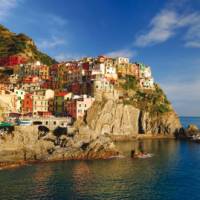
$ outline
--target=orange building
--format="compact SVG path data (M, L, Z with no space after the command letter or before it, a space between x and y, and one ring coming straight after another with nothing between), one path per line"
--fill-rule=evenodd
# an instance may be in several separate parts
M30 113L31 112L32 114L33 110L33 99L32 94L26 93L28 94L25 94L22 106L22 112L25 113Z

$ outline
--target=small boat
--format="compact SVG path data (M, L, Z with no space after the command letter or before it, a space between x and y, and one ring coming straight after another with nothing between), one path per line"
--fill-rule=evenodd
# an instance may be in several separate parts
M18 125L21 126L29 126L33 124L32 120L24 119L19 119L17 122Z
M200 143L200 135L193 135L191 141L198 143Z
M145 158L149 158L153 157L153 154L147 153L143 153L145 154L139 154L137 155L136 153L135 158L140 158L144 159Z
M13 126L13 124L9 122L0 121L0 127L9 127Z

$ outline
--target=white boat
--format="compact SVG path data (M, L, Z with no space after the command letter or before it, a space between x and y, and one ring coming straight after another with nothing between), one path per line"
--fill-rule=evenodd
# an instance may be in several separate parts
M29 126L33 124L33 121L32 120L24 119L18 119L20 120L16 123L20 126Z
M143 154L139 154L134 157L138 158L142 158L142 159L146 158L150 158L154 155L149 153L145 153Z

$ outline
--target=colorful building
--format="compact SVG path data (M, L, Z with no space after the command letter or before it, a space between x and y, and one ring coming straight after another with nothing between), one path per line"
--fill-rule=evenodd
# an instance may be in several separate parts
M113 92L114 88L114 84L106 78L101 78L94 81L94 92L98 92L100 89L100 91L109 92Z
M140 81L140 87L143 89L153 89L154 87L154 79L152 78L148 78L144 79L146 78L141 78Z
M39 69L39 77L43 80L48 80L49 78L49 67L46 65L40 65L38 71Z
M37 83L41 80L40 79L38 76L34 75L27 75L29 76L25 76L23 79L23 83L31 84L33 83Z
M22 104L24 99L25 93L25 91L21 89L16 89L15 88L14 93L17 97L16 105L17 111L18 112L20 113L22 110Z
M44 95L39 95L41 94L34 93L32 97L33 97L33 114L36 115L37 115L42 112L43 113L48 112L48 101L45 97Z
M18 55L11 55L13 56L1 57L0 60L0 66L13 66L23 64L27 62L27 59L25 57Z
M115 63L120 65L121 64L129 64L129 58L125 57L117 57L115 61L117 62Z
M71 101L66 101L65 104L65 109L67 113L67 115L73 118L74 119L76 119L77 115L77 108L76 110L77 105L76 107L77 103L76 105L77 101L75 100L69 100Z
M72 93L64 92L59 92L55 94L54 101L54 113L57 115L66 115L65 102L66 101L70 100L72 97Z
M76 103L76 119L81 118L83 118L85 116L86 112L91 106L95 100L95 98L85 95L83 95L82 98L78 99Z
M77 62L69 62L62 64L58 69L58 74L59 88L66 88L71 84L75 82L82 82L82 69L78 64Z
M84 117L86 112L91 106L95 100L95 98L90 96L84 95L80 96L75 97L69 101L66 101L65 104L65 108L67 112L67 115L75 119L82 118Z
M33 111L33 95L28 93L26 94L25 94L22 107L22 112L25 113L32 113Z

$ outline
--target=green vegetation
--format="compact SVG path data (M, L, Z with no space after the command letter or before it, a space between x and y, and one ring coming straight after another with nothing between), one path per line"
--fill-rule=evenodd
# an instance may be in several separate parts
M148 111L152 114L157 114L162 113L160 114L171 111L171 105L163 91L159 86L155 84L155 90L146 91L137 91L135 97L137 100L137 108L138 106L141 110L145 110Z
M126 77L120 80L120 85L122 89L123 91L124 89L124 96L123 103L129 105L133 105L141 110L146 111L153 115L156 114L160 114L168 112L172 110L172 109L171 105L163 91L156 83L155 85L155 89L153 90L143 90L139 88L138 81L132 76L126 76Z
M121 83L122 88L125 90L131 90L129 89L133 90L136 90L138 88L138 84L136 78L135 77L130 75L125 75L127 76L123 78L124 82L125 83Z
M0 57L4 57L12 55L22 55L27 58L31 61L35 61L38 60L47 65L51 65L55 63L56 63L56 61L47 55L39 51L31 38L30 38L24 34L20 33L21 34L16 34L11 32L7 29L4 26L0 25Z

